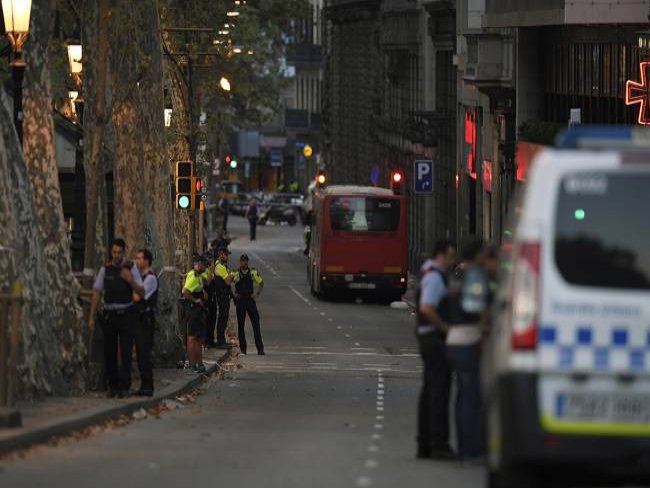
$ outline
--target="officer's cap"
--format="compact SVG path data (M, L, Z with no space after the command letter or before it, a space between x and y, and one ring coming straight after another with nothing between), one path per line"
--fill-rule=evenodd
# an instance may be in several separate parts
M249 260L249 258L247 254L243 254L240 256L240 260Z
M224 252L227 254L231 254L231 253L226 246L221 246L217 248L217 253Z

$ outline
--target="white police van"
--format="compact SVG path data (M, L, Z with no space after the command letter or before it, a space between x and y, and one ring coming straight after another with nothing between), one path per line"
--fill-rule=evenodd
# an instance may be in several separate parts
M566 133L560 146L575 148L546 149L537 156L527 181L514 230L511 253L494 302L492 329L484 352L482 370L486 427L489 488L551 486L564 479L628 477L650 487L650 147L629 149L636 136L644 147L647 133L639 129L583 127Z

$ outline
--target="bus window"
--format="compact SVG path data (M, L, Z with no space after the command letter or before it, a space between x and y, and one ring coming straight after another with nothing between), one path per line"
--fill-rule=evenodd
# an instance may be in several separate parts
M400 217L400 200L371 197L346 197L333 198L330 202L329 208L331 227L333 231L372 232L394 232L398 230Z

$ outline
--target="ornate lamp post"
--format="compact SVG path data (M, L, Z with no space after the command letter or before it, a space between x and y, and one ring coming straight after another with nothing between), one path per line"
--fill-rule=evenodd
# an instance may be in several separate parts
M83 103L84 103L81 78L83 69L82 60L82 45L77 43L71 43L67 45L67 49L70 75L72 79L72 89L69 93L71 102L73 106L73 111L76 115L79 122L82 123L83 109Z
M12 47L13 53L13 58L10 64L12 66L14 90L14 122L19 139L22 145L23 136L22 121L23 121L22 104L22 85L24 70L26 65L22 55L23 47L28 35L31 9L31 0L2 0L2 8L6 35Z

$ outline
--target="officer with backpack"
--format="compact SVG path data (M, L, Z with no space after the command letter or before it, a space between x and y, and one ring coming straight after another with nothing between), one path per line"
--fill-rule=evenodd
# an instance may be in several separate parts
M89 329L94 330L96 313L102 294L104 295L103 319L104 349L106 373L109 391L107 396L123 398L128 396L131 385L131 376L133 337L136 318L136 312L133 299L133 293L145 294L141 277L135 264L125 258L125 251L126 245L124 239L118 238L113 241L111 249L111 260L107 262L100 268L93 286L93 292L89 316ZM121 360L118 367L118 342Z
M418 406L417 458L424 459L450 460L455 457L449 445L449 404L451 385L451 371L447 358L445 340L449 328L448 321L448 282L447 277L454 263L455 255L455 244L443 239L435 244L432 259L428 259L421 267L421 279L416 301L418 308L416 333L424 368L423 375L423 383Z
M157 304L158 288L157 276L151 267L153 256L149 249L139 249L136 258L136 265L143 282L144 294L134 293L133 297L136 304L137 317L135 331L135 346L141 382L137 395L142 396L153 396L154 390L152 358L152 353L155 324L155 309Z

